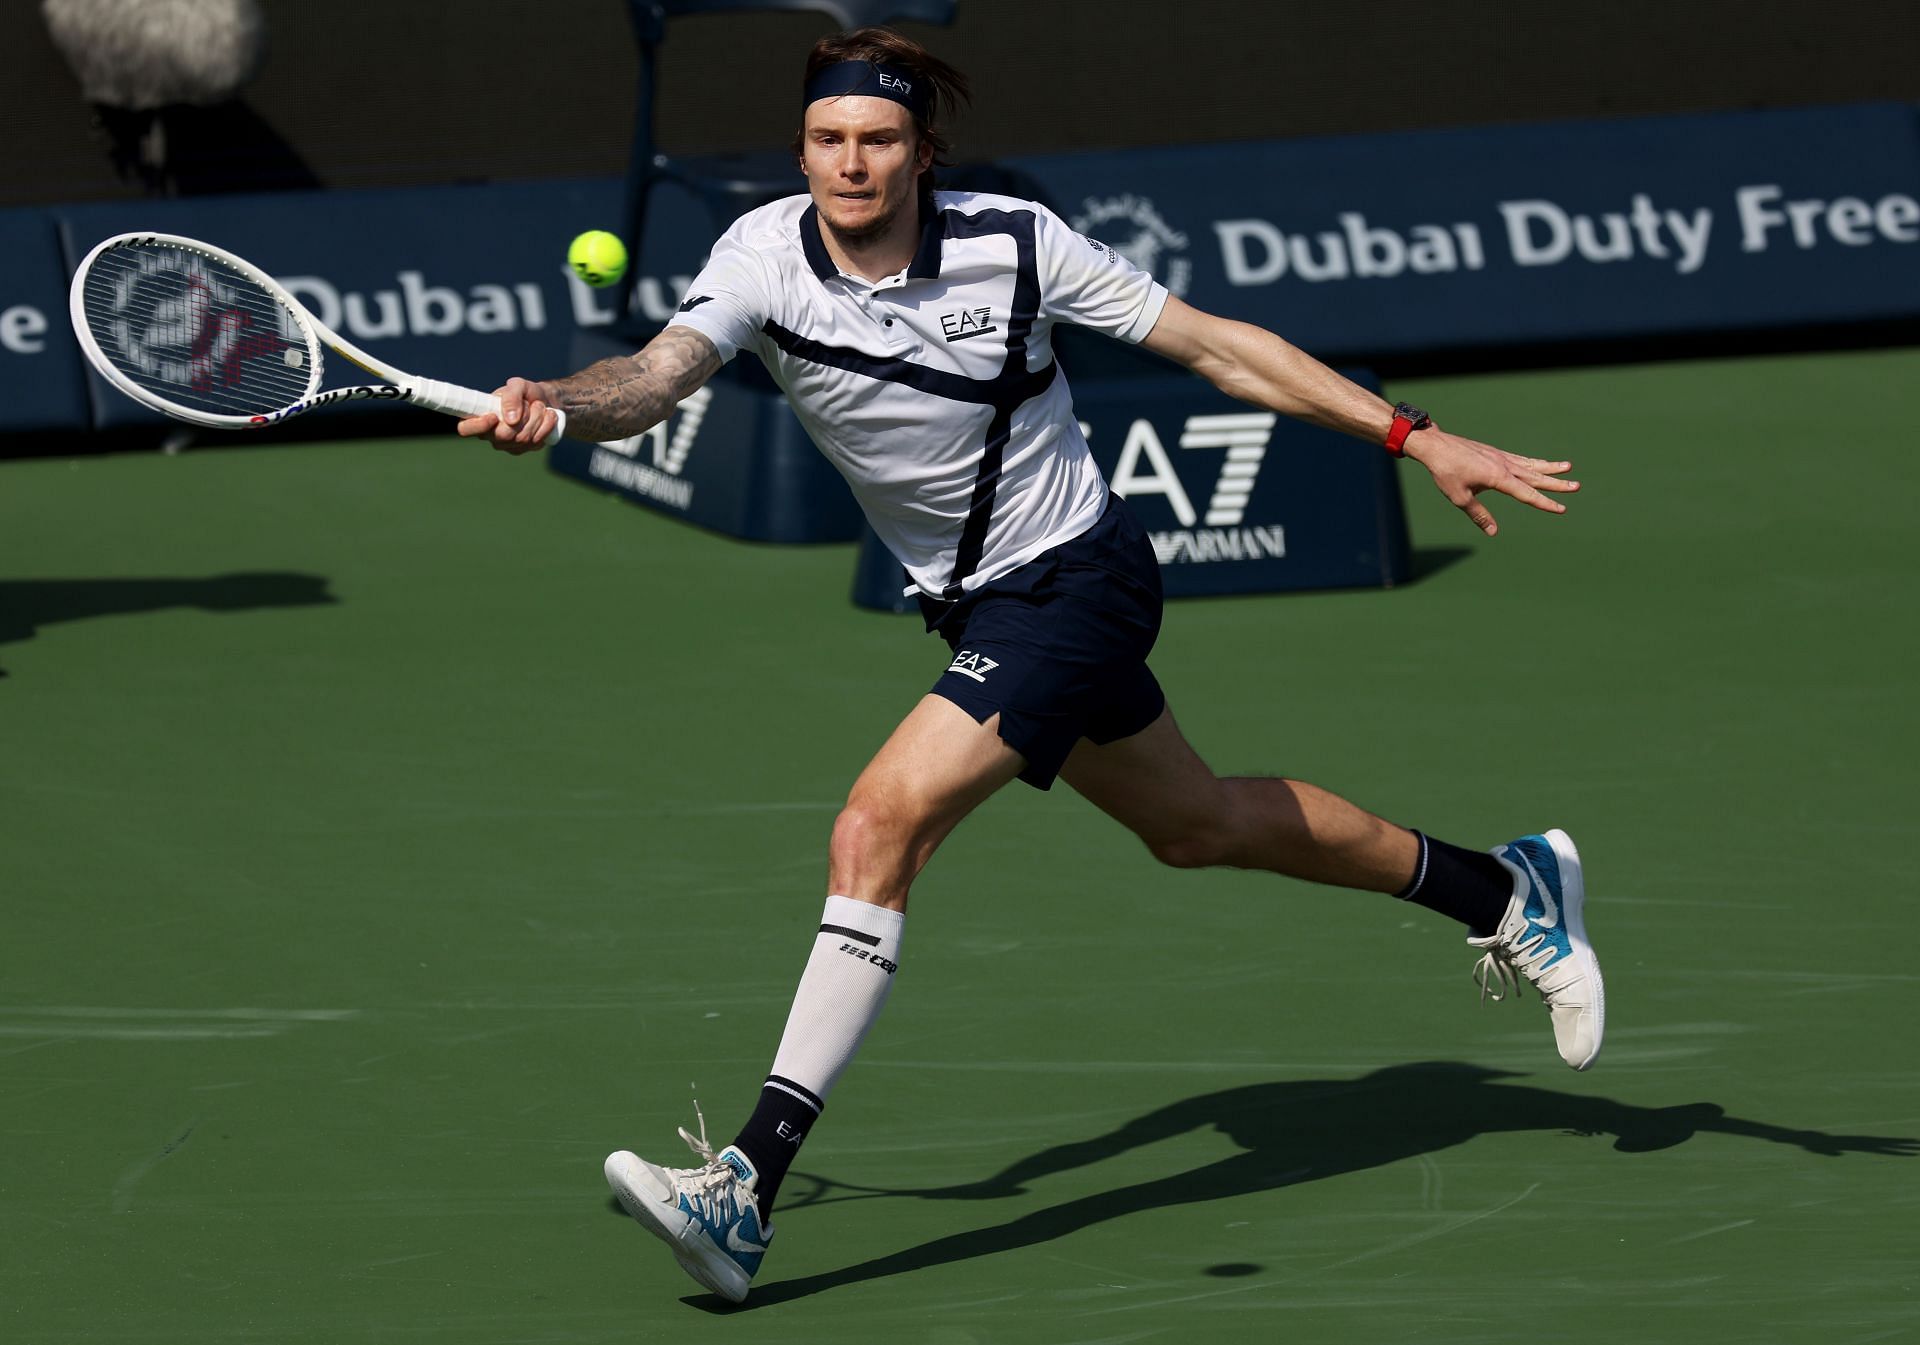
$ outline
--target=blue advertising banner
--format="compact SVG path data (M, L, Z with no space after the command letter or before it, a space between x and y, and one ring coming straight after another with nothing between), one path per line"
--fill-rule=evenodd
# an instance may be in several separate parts
M1176 376L1154 380L1100 381L1075 385L1075 407L1088 433L1089 445L1115 493L1126 499L1150 534L1168 596L1392 585L1408 577L1409 553L1407 526L1394 460L1383 449L1234 401L1197 378ZM1345 368L1342 374L1376 393L1379 381L1368 370Z
M0 211L0 339L0 387L5 390L7 430L35 430L75 427L86 423L87 404L81 357L69 325L67 293L68 268L63 265L55 221L49 213L35 210Z
M1722 333L1920 317L1920 118L1906 105L1865 105L1031 157L961 174L966 183L1038 196L1083 231L1114 245L1199 307L1263 324L1322 357L1360 359L1470 348ZM573 338L612 327L617 296L585 287L563 265L566 241L586 227L618 227L625 186L605 180L116 203L0 216L0 358L18 429L91 423L63 301L72 265L101 236L140 228L199 236L248 256L282 279L329 324L409 371L486 388L515 373L542 377L575 368ZM667 320L725 221L683 187L661 184L633 281L633 313L644 324ZM141 424L149 413L96 384L91 424ZM48 220L57 221L62 250L52 252Z
M1912 108L1892 104L1410 133L1014 159L1003 164L1079 229L1113 245L1198 307L1269 326L1316 354L1341 357L1920 317L1920 121Z

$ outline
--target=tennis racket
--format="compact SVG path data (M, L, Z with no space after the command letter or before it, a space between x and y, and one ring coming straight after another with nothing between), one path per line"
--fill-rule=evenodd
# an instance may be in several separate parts
M317 407L353 400L396 400L461 418L500 412L498 397L454 384L411 376L363 351L324 325L264 271L227 251L193 239L156 233L128 233L105 239L86 256L71 281L70 317L87 360L116 388L138 402L182 421L218 428L253 428L272 425ZM383 383L321 390L323 345ZM564 434L565 413L559 413L549 446Z

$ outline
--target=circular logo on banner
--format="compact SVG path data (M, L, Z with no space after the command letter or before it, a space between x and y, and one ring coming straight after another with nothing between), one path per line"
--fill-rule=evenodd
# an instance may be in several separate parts
M1088 235L1099 233L1111 240L1111 246L1133 264L1150 273L1175 296L1184 296L1191 286L1192 262L1185 254L1189 236L1173 229L1160 214L1150 198L1129 194L1111 197L1086 199L1069 222L1075 230ZM1123 231L1107 227L1117 220L1126 226Z

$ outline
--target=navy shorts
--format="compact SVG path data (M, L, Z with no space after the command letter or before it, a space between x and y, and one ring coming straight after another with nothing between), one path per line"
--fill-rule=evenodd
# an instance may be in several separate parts
M1161 629L1162 595L1158 565L1146 533L1122 500L1110 495L1103 517L1084 533L953 603L920 597L928 629L942 635L953 652L952 662L931 689L983 723L997 713L999 737L1026 759L1019 778L1046 791L1080 738L1105 745L1151 726L1165 707L1165 697L1145 661Z

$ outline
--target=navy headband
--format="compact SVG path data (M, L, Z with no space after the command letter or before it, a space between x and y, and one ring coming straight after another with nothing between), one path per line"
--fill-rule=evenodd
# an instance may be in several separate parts
M802 109L823 98L850 95L878 97L893 101L907 108L920 124L928 120L931 102L931 91L925 78L900 66L854 59L825 66L806 82Z

